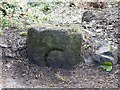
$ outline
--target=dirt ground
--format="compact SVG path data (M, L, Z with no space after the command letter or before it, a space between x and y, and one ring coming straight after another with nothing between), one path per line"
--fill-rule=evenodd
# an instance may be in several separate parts
M111 72L107 72L101 69L99 65L94 63L88 64L87 64L84 62L80 62L80 64L76 65L77 66L70 70L60 69L54 69L46 67L39 67L36 65L30 62L29 61L26 56L26 37L22 37L18 34L23 30L19 30L14 28L9 28L5 30L3 36L0 37L0 43L2 43L4 44L4 48L0 48L0 50L2 54L0 58L2 62L0 62L0 66L2 69L0 73L0 82L0 88L51 88L49 87L66 88L116 88L116 89L120 87L119 82L119 64L117 64L113 65L113 68ZM57 25L62 23L57 21L59 19L54 19L57 20L53 22L57 23ZM57 15L54 13L51 13L51 15L53 14L53 16L57 18ZM117 27L111 32L115 33L118 31L115 31ZM113 37L113 41L117 40L115 39L117 38ZM91 26L91 28L95 28L95 26ZM110 34L112 33L110 32L105 32ZM68 20L68 22L72 22L69 25L73 22ZM61 8L63 7L59 7L58 10ZM92 29L89 30L93 32L93 31ZM95 34L97 32L95 31L94 31ZM77 16L79 13L75 15ZM104 10L103 10L104 12L106 11ZM82 25L84 24L83 22Z

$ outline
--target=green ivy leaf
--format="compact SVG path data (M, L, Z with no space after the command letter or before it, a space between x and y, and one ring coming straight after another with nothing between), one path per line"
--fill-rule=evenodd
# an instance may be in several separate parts
M105 62L101 65L101 69L102 68L106 71L111 71L112 69L112 62Z
M27 32L20 32L20 36L27 36Z

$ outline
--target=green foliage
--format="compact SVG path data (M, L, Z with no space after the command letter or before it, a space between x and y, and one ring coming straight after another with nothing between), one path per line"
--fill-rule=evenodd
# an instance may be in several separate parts
M0 14L0 27L10 27L11 25L11 23L8 17L4 17L1 11Z
M120 1L114 1L113 4L117 4L120 5Z
M6 27L10 27L11 25L11 23L8 18L4 18L2 19L2 23L3 25L1 26Z
M20 34L19 32L20 36L27 36L27 32L20 32Z
M50 8L49 4L45 4L43 8L44 13L45 12L47 12L51 9Z
M40 2L30 3L26 3L20 2L22 3L17 3L16 0L12 0L12 1L8 3L9 2L4 2L2 6L6 11L7 13L6 17L5 15L4 17L2 12L0 12L0 28L1 26L3 30L6 27L14 27L18 28L23 29L30 26L37 24L39 25L40 24L50 20L50 17L46 14L48 14L52 7L53 2L52 4L50 3L41 2L39 1Z
M49 21L50 19L50 17L46 16L45 16L41 19L44 21Z
M112 62L104 62L101 66L101 68L105 70L106 71L111 71L112 69Z

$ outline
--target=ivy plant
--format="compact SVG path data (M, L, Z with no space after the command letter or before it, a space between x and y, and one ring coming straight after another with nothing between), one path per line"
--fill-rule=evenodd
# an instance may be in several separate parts
M104 63L100 65L102 69L105 69L103 70L110 72L108 71L112 71L113 66L112 62L104 62Z

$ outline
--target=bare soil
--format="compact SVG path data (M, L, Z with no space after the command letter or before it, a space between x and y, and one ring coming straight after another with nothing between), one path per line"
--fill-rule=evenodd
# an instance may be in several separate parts
M60 87L71 88L118 88L120 87L119 82L119 64L117 64L113 65L113 69L111 72L107 72L101 69L99 64L94 63L88 64L84 63L86 62L81 62L74 68L70 70L60 69L54 69L46 67L39 67L36 65L28 61L30 60L27 59L26 44L26 35L25 37L21 37L18 33L24 30L19 30L15 28L9 28L5 30L3 36L1 36L1 43L3 43L9 47L1 48L0 49L2 49L2 62L0 62L0 67L2 67L2 73L0 73L1 76L2 74L2 78L0 77L1 82L0 87L7 88L48 88L53 87L62 88ZM112 32L116 33L118 31L113 30ZM116 40L115 36L114 38L113 36L113 40ZM110 34L112 33L110 32L106 32ZM117 34L118 36L119 38L119 34Z

